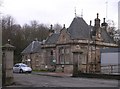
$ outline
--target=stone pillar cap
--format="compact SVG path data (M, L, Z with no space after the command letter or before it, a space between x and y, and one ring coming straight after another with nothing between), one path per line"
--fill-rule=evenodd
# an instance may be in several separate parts
M13 50L16 48L10 44L4 44L6 45L2 46L2 50L8 49Z

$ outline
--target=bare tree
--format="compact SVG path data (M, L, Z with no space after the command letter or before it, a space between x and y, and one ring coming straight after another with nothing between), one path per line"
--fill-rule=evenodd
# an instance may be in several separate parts
M38 21L34 20L32 21L31 22L31 26L35 31L38 26Z
M114 41L120 46L120 30L119 29L115 31L114 37Z
M115 29L115 24L113 20L109 20L107 21L108 25L107 31L112 38L114 37L115 31L116 27Z
M13 26L15 23L15 21L13 17L8 15L7 16L3 16L1 22L2 20L2 42L3 44L7 43L8 38L9 39L12 39L13 37L13 33L12 35L13 31Z

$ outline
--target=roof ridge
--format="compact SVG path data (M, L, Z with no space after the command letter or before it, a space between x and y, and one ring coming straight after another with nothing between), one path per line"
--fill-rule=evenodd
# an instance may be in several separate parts
M31 51L33 51L33 49L35 41L33 41L32 44Z

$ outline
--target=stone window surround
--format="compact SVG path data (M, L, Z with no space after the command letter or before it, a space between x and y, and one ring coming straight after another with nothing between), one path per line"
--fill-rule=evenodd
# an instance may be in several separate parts
M69 56L70 58L69 54L70 56L70 46L63 46L59 47L59 57L58 61L59 59L58 64L70 64L71 62L65 59ZM62 56L63 60L61 58ZM61 63L61 61L62 61L62 62Z

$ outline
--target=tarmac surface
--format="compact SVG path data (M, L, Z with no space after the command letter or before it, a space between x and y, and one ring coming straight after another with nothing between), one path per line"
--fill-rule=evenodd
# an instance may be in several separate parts
M34 72L30 74L15 74L14 72L14 82L16 82L12 85L6 87L118 87L118 80L109 80L103 79L87 78L78 78L70 77L73 75L69 74L60 73L48 72Z
M72 74L61 73L53 72L34 72L31 74L43 75L43 76L47 76L60 77L72 77Z

